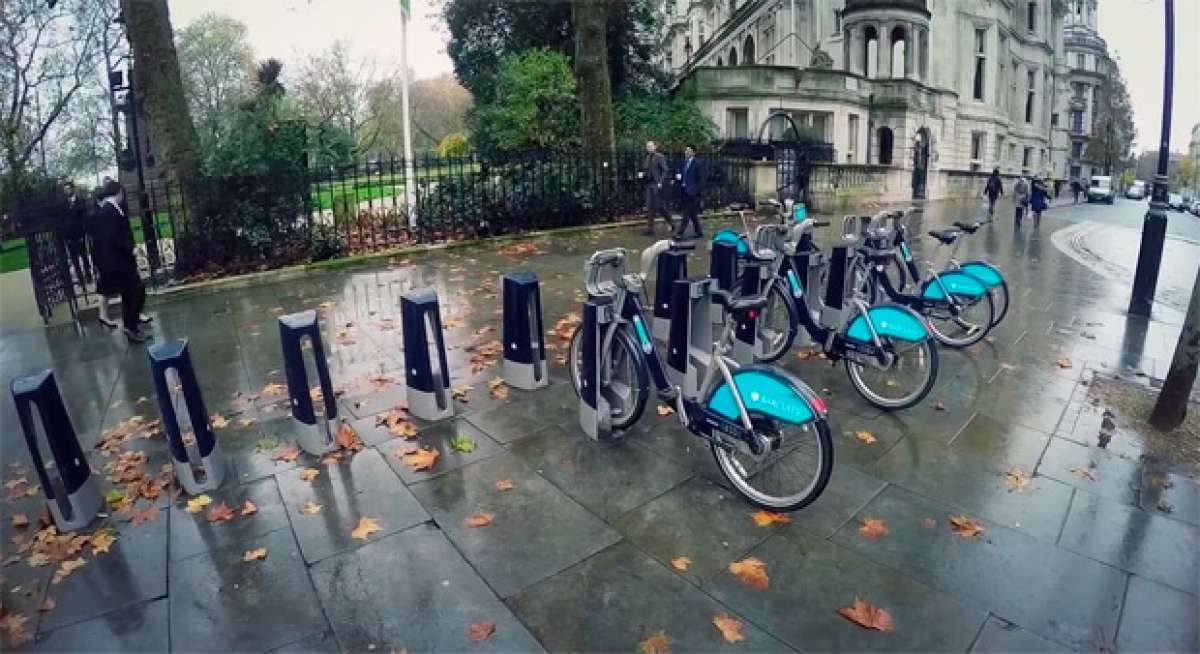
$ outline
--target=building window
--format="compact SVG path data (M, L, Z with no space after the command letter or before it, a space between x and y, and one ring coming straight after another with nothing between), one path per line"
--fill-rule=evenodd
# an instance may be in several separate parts
M748 108L728 108L726 111L726 133L728 138L740 139L749 138Z
M1059 114L1053 113L1051 116L1051 127L1057 127L1059 123Z
M863 65L862 74L867 77L873 77L877 75L878 49L882 45L880 37L878 32L874 26L866 26L863 32Z
M769 49L773 48L775 44L774 35L774 28L764 28L762 39Z
M1030 161L1032 157L1032 147L1024 147L1023 151L1022 160L1022 169L1028 170L1030 166Z
M997 162L997 167L1000 167L1003 162L1003 156L1005 139L1004 136L997 134L996 139L995 155Z
M735 48L731 48L728 55L729 66L738 66L738 56L737 52Z
M1072 144L1071 151L1071 157L1074 159L1080 159L1082 156L1082 142L1076 142Z
M744 39L742 54L742 60L744 65L752 65L756 63L755 50L755 44L752 36L748 36Z
M982 160L984 155L986 132L973 132L971 136L971 170L976 171L982 169Z
M1025 111L1025 123L1032 123L1033 119L1035 103L1036 84L1037 76L1035 71L1029 71L1027 74L1027 91Z
M1027 2L1027 30L1031 33L1037 33L1037 3L1033 1Z
M1086 55L1082 53L1076 53L1076 68L1081 69L1086 69Z
M707 25L706 21L702 20L699 23L698 37L698 41L702 46L706 40L706 31Z
M980 101L984 100L985 67L986 65L986 29L975 29L975 65L973 85L973 98Z
M1011 142L1008 146L1008 152L1007 161L1011 162L1015 161L1016 155L1016 144Z
M879 156L878 163L882 165L888 165L892 164L894 135L890 128L885 126L878 129Z
M717 64L716 62L717 67L722 67L724 66L724 62L722 57L718 57L717 60Z
M857 152L859 124L859 116L851 113L848 117L847 140L847 163L855 163L857 158Z

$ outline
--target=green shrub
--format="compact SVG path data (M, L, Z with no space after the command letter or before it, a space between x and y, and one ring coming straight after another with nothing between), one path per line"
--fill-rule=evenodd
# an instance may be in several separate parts
M454 132L445 136L440 142L437 147L437 154L439 158L448 158L468 155L471 151L471 145L466 135L461 132Z

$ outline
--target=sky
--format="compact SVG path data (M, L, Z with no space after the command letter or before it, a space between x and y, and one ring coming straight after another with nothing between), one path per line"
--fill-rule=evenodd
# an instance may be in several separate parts
M338 39L345 41L357 58L373 61L382 75L399 70L400 0L169 0L173 25L178 30L208 11L228 15L247 25L249 40L257 58L276 57L285 62L285 74L307 55L319 53ZM1157 149L1161 123L1163 74L1164 0L1099 0L1099 31L1120 63L1134 106L1138 150ZM1200 18L1200 0L1175 0L1175 77L1171 150L1186 151L1192 126L1200 121ZM446 49L446 33L439 15L439 0L412 0L413 16L409 26L409 66L420 79L453 71Z

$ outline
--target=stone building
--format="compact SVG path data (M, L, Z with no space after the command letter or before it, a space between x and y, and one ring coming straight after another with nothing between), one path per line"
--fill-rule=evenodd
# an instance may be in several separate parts
M1104 162L1087 159L1087 143L1091 138L1099 136L1096 107L1103 102L1106 81L1117 69L1109 55L1106 43L1097 32L1097 0L1070 0L1067 14L1064 21L1063 49L1064 59L1059 71L1066 83L1060 111L1065 120L1056 126L1055 136L1058 143L1065 145L1065 150L1055 150L1055 173L1079 179L1088 179L1092 174L1104 174Z
M1091 164L1070 156L1087 135L1077 133L1066 112L1078 106L1085 126L1095 95L1088 94L1110 62L1095 29L1095 0L665 0L664 64L676 78L676 92L694 100L717 125L723 138L784 137L794 129L833 144L836 163L861 165L894 199L951 196L976 186L977 174L999 167L1005 174L1036 174L1064 178L1075 164L1082 175ZM1067 97L1078 87L1083 103ZM1067 59L1067 52L1083 55L1083 60Z

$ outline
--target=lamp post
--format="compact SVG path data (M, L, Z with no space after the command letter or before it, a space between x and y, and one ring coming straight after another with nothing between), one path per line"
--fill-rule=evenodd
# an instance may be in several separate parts
M416 191L416 177L414 167L411 132L409 90L409 77L407 45L407 32L408 22L411 11L410 0L399 0L401 11L401 81L405 187L405 198L408 215L408 223L410 228L415 228L417 224Z
M1169 141L1172 114L1174 23L1173 0L1165 0L1165 50L1163 108L1157 167L1157 173L1154 179L1150 205L1144 220L1140 247L1132 294L1128 310L1130 314L1149 317L1151 313L1161 262L1167 224Z

